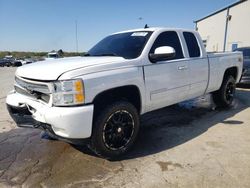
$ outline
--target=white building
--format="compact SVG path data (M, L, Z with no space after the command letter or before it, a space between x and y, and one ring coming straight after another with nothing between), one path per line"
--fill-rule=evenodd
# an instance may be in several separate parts
M238 47L243 47L250 46L250 0L241 0L215 12L196 21L195 20L196 25L196 29L200 34L206 47L207 51L230 51Z

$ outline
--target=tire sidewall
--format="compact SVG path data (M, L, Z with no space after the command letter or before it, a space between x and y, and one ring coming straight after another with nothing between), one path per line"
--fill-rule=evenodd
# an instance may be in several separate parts
M104 157L109 158L115 158L120 156L129 150L135 141L136 138L139 130L139 116L137 110L131 103L123 101L119 102L117 102L107 106L98 114L94 121L94 124L92 132L91 143L91 148L93 148L95 153ZM103 137L103 130L106 123L106 122L111 115L120 110L125 110L129 112L132 116L134 123L134 131L132 136L128 144L124 148L116 150L112 150L108 148L107 147L104 142Z
M226 99L226 91L229 84L233 84L234 90L234 95L235 93L236 85L235 80L232 76L228 76L230 77L227 77L227 79L225 79L225 83L224 81L222 91L221 93L223 101L223 104L224 102L226 106L230 106L232 103L234 99L234 96L230 101Z

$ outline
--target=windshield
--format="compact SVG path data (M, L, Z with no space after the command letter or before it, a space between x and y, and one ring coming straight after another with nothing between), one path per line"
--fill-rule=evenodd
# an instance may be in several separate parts
M56 54L50 54L49 53L48 58L57 58L59 56Z
M102 40L98 43L91 49L88 51L87 55L90 56L118 56L122 57L126 59L133 59L139 57L143 49L152 33L153 32L145 31L138 31L136 32L131 32L116 34L107 37Z

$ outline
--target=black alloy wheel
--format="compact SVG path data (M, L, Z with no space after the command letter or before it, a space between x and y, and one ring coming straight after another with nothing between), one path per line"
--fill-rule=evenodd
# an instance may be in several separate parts
M236 88L235 78L230 75L225 77L221 86L219 90L212 93L213 98L214 102L217 106L218 107L223 107L221 108L229 107L231 106L234 100Z
M139 130L139 116L138 111L132 103L125 101L119 101L111 104L107 105L99 110L98 114L95 115L94 119L94 123L93 127L92 132L90 147L96 154L102 157L109 159L115 159L120 157L130 149L135 141Z
M112 150L118 150L126 147L127 145L130 141L132 137L133 136L135 123L132 114L125 110L119 110L110 115L105 124L103 130L103 140L105 144L106 147Z

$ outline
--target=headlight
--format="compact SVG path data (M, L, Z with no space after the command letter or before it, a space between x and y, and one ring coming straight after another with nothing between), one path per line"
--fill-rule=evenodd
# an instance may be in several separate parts
M84 85L82 80L80 79L75 79L77 80L72 80L58 81L53 83L54 85L54 91L52 95L53 97L53 104L56 106L67 106L74 105L83 104L85 99L84 92Z

